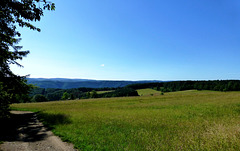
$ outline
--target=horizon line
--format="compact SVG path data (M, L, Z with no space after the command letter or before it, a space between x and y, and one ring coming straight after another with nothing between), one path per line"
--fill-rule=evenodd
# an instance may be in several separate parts
M107 81L207 81L222 80L240 80L240 79L214 79L210 78L212 79L170 79L172 80L168 79L160 79L162 80L158 79L101 79L91 78L93 79L89 78L85 78L71 77L28 77L26 78L37 79L71 79L86 80L92 80Z

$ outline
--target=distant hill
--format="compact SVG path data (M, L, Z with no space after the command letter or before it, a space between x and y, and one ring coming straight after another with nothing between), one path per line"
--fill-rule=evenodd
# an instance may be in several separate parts
M58 78L49 78L51 79L43 78L27 78L29 84L33 84L40 87L41 88L52 88L67 89L83 87L90 88L102 88L107 87L112 88L123 87L130 84L144 83L155 82L163 82L161 81L154 80L144 81L117 81L103 80L99 80L81 79L76 79Z

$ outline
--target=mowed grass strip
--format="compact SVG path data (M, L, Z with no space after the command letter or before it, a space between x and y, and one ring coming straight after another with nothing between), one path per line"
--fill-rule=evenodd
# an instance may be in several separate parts
M13 104L12 107L19 109L37 110L42 111L42 115L46 123L50 124L54 133L62 137L62 139L73 143L75 147L81 150L225 150L240 150L240 92L223 92L201 91L184 91L180 92L165 93L164 95L154 96L110 98L93 99L39 103L17 104Z

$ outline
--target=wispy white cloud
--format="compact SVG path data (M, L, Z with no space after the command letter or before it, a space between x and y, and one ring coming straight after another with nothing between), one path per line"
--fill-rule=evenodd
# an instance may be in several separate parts
M99 66L103 67L106 65L102 64Z

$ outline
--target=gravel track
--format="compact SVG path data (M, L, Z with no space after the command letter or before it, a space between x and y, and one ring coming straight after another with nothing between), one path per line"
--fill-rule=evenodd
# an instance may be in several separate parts
M9 127L5 129L9 132L5 132L4 136L2 136L2 141L3 139L4 143L0 145L0 150L3 151L75 151L77 150L73 148L73 145L65 142L62 142L60 138L56 136L50 131L45 128L41 122L37 119L37 115L35 113L26 111L11 111L12 117L13 117L13 121Z

